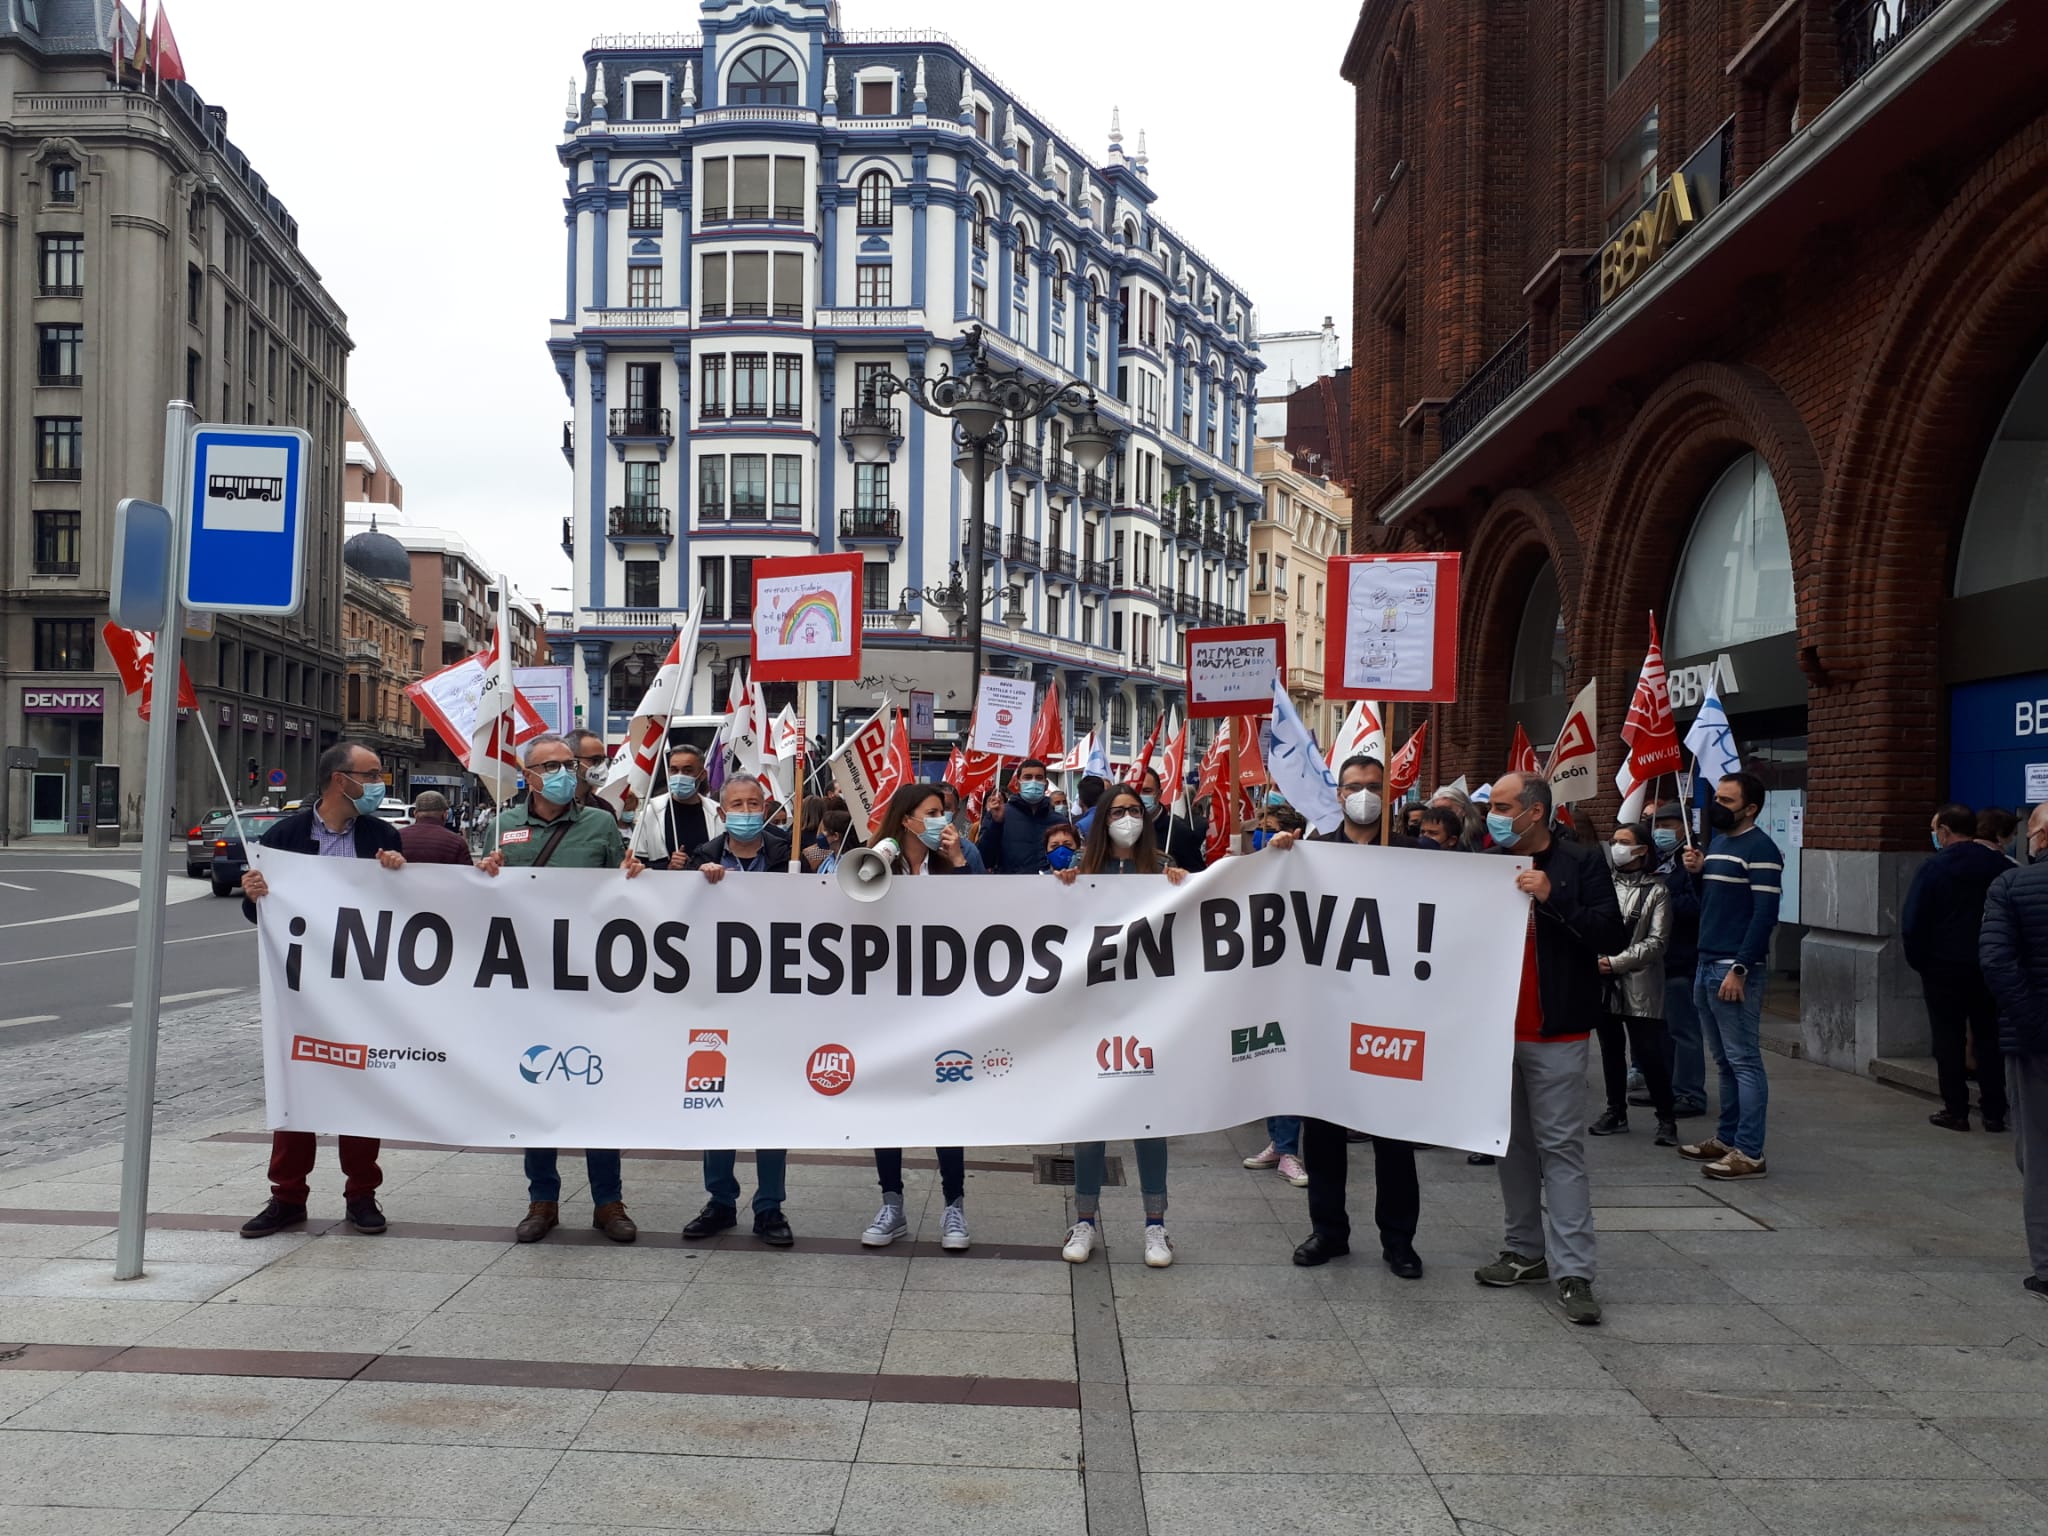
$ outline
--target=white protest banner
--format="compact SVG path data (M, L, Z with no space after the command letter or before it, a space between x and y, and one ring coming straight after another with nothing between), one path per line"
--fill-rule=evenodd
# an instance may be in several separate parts
M405 868L261 850L260 967L270 1126L481 1146L715 1147L1032 1144L1207 1132L1277 1113L1303 1113L1407 1140L1500 1153L1507 1139L1512 1031L1528 902L1513 886L1527 860L1305 843L1259 857L1230 858L1176 887L1163 878L1083 876L1078 882L899 879L878 903L853 904L830 876L627 879L617 871ZM1510 964L1459 964L1444 935L1508 943Z
M1034 717L1033 686L1031 679L985 674L980 678L969 746L1004 757L1022 758L1028 755Z
M1269 709L1275 677L1285 683L1286 629L1281 623L1192 629L1184 635L1188 682L1187 714L1194 718L1213 718L1238 715L1263 716Z

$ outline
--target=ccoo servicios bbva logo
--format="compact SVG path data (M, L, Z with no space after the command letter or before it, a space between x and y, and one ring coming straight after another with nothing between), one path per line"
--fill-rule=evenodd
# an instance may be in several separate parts
M524 1051L519 1066L520 1075L527 1083L560 1082L588 1087L602 1083L604 1075L602 1058L581 1045L559 1048L546 1044L537 1044Z

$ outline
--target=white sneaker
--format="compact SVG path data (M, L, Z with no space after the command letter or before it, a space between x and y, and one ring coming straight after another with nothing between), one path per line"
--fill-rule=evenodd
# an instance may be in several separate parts
M1297 1156L1290 1154L1281 1156L1278 1162L1278 1173L1295 1187L1307 1187L1310 1181L1305 1167Z
M943 1213L942 1250L958 1252L966 1251L971 1244L964 1214L964 1201L955 1201L946 1205Z
M1062 1251L1062 1257L1068 1262L1077 1264L1087 1262L1100 1241L1098 1222L1090 1220L1076 1222L1072 1227Z
M884 1247L905 1235L909 1231L902 1204L885 1199L874 1220L861 1236L860 1242L867 1247Z
M1259 1170L1273 1168L1281 1161L1281 1156L1270 1141L1261 1152L1243 1159L1242 1166L1247 1169Z
M1173 1248L1163 1223L1149 1222L1144 1227L1144 1262L1149 1268L1168 1268L1173 1262Z

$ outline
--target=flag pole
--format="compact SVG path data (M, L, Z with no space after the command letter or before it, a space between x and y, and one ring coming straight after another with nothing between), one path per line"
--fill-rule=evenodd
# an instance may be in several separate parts
M516 692L509 646L511 631L509 616L509 576L501 571L498 575L496 648L500 684L506 708L510 715L510 726L505 732L506 744L517 758L518 752L516 740L519 723ZM502 807L501 814L494 819L497 852L501 855L503 842Z
M803 683L798 684L797 740L792 797L792 829L790 869L792 873L803 873L802 848L804 829L804 792L807 770L808 712Z

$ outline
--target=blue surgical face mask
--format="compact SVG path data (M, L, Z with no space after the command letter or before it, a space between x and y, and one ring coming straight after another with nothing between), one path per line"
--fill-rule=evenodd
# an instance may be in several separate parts
M1266 805L1270 808L1284 808L1288 802L1283 794L1277 790L1270 790L1266 798Z
M1674 851L1680 843L1680 833L1667 827L1659 826L1653 829L1652 836L1655 846L1660 852L1667 853Z
M1931 832L1930 834L1933 847L1935 851L1940 852L1943 846L1939 832Z
M1019 796L1028 803L1035 804L1043 800L1049 788L1044 780L1022 781L1019 788Z
M540 794L554 804L566 805L574 799L579 781L579 771L574 764L564 764L548 768L541 776Z
M939 848L943 834L951 824L951 817L943 814L925 817L919 835L926 847L935 851Z
M679 775L671 778L671 792L674 796L686 800L693 798L698 794L699 781L695 776Z
M1151 813L1156 813L1159 803L1159 795L1152 793L1142 793L1140 797L1147 811Z
M364 815L374 814L385 798L387 787L382 781L373 781L364 785L360 793L350 802L357 813Z
M1487 827L1489 835L1496 845L1505 848L1510 848L1520 841L1521 834L1514 829L1514 818L1508 814L1497 812L1490 812L1487 817Z
M1251 835L1251 846L1256 850L1264 848L1274 834L1270 831L1265 829L1255 829Z
M755 841L761 836L766 823L765 814L758 812L740 812L726 815L725 826L730 839L745 843Z
M1075 848L1065 844L1059 844L1049 849L1046 856L1048 865L1055 870L1064 870L1073 866L1077 857Z

